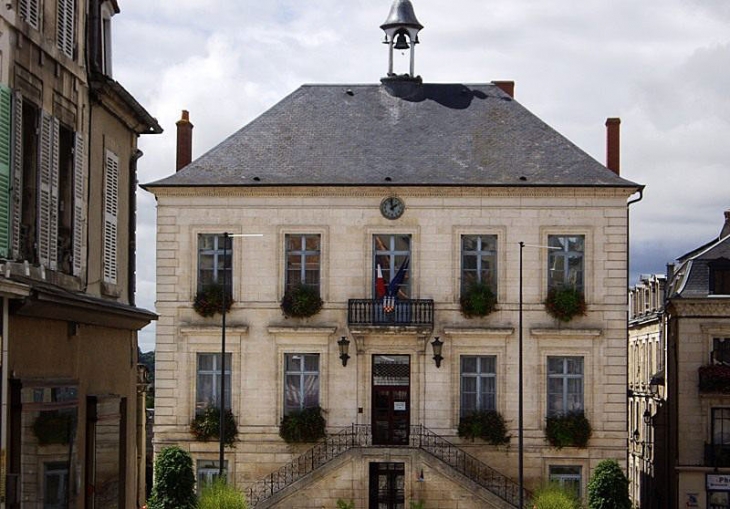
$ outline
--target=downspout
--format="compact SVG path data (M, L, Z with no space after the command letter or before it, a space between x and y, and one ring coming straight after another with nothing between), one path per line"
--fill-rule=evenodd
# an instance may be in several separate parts
M129 244L128 255L128 272L127 276L128 286L128 300L131 306L135 306L136 278L136 191L138 183L137 178L137 161L143 156L143 152L136 148L130 158L129 169L130 178L129 195L129 205L130 211L128 225Z
M8 345L9 323L9 298L5 297L2 300L2 337L0 338L2 342L1 360L2 364L1 371L0 387L2 387L2 393L0 397L2 401L0 420L0 460L2 464L0 471L2 478L0 482L3 488L3 493L7 494L7 470L9 463L8 456L8 425L9 399L10 395L9 386L9 354ZM0 508L4 509L6 507L5 496L0 503Z

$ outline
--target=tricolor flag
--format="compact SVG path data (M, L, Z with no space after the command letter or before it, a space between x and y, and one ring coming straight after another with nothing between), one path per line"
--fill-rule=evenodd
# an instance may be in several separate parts
M409 258L406 258L398 270L396 274L390 282L388 286L387 295L393 297L397 297L398 290L399 286L403 283L409 263Z
M384 297L386 293L386 288L382 273L380 264L377 265L376 292L376 296L379 300Z

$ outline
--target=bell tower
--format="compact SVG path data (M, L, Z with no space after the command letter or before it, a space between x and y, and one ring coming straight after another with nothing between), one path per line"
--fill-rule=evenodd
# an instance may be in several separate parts
M393 70L393 49L402 50L410 49L410 69L409 78L415 78L415 45L418 44L418 32L424 27L418 21L414 12L413 6L410 0L394 0L387 19L380 27L385 33L385 39L384 43L388 45L389 52L388 77L395 77Z

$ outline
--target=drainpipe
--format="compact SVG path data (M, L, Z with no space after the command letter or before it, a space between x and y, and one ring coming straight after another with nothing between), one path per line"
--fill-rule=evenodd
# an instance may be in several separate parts
M3 488L3 492L7 493L7 469L9 464L8 453L8 423L9 401L10 394L9 387L9 358L8 345L9 323L9 299L6 297L1 299L2 303L2 336L0 339L2 341L1 360L2 363L0 385L2 392L0 396L2 403L0 411L0 460L3 466L0 470L1 477L0 484ZM4 509L6 505L5 499L0 502L0 508Z
M137 161L143 156L143 152L136 148L130 158L129 167L130 182L129 189L129 207L130 211L128 225L129 244L128 251L128 272L127 276L128 288L128 300L131 305L135 306L136 276L136 190L138 184L137 177Z

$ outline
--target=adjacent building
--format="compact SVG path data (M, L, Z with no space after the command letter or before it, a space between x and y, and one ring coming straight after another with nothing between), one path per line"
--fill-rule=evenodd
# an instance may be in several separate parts
M117 0L13 0L0 5L0 300L2 307L2 383L0 422L0 507L136 508L144 503L144 375L137 365L137 331L157 316L134 305L135 205L139 135L162 132L157 122L112 76L111 41L112 17L120 12Z
M613 457L626 467L627 296L628 201L643 187L619 176L618 118L607 121L609 168L590 157L515 100L513 82L427 84L414 73L414 54L420 25L408 0L396 0L383 27L389 45L388 74L375 85L304 85L200 158L190 162L191 123L186 111L179 124L178 172L144 187L157 198L157 303L155 451L174 444L191 451L200 483L222 471L258 507L333 507L338 499L353 500L356 507L400 507L421 500L429 507L516 507L522 483L529 491L552 479L584 495L588 478L598 461ZM320 406L329 436L315 444L289 444L280 437L280 423ZM222 404L232 412L238 437L222 456L216 436L192 435L191 422ZM507 445L458 437L459 424L477 412L497 414L505 420ZM584 313L561 322L546 311L545 301L558 289L569 289L586 301ZM546 425L567 418L588 422L592 432L587 440L548 441ZM497 298L493 313L466 312L461 302L480 286ZM409 71L394 73L394 49L407 50ZM223 316L214 298L233 301Z

